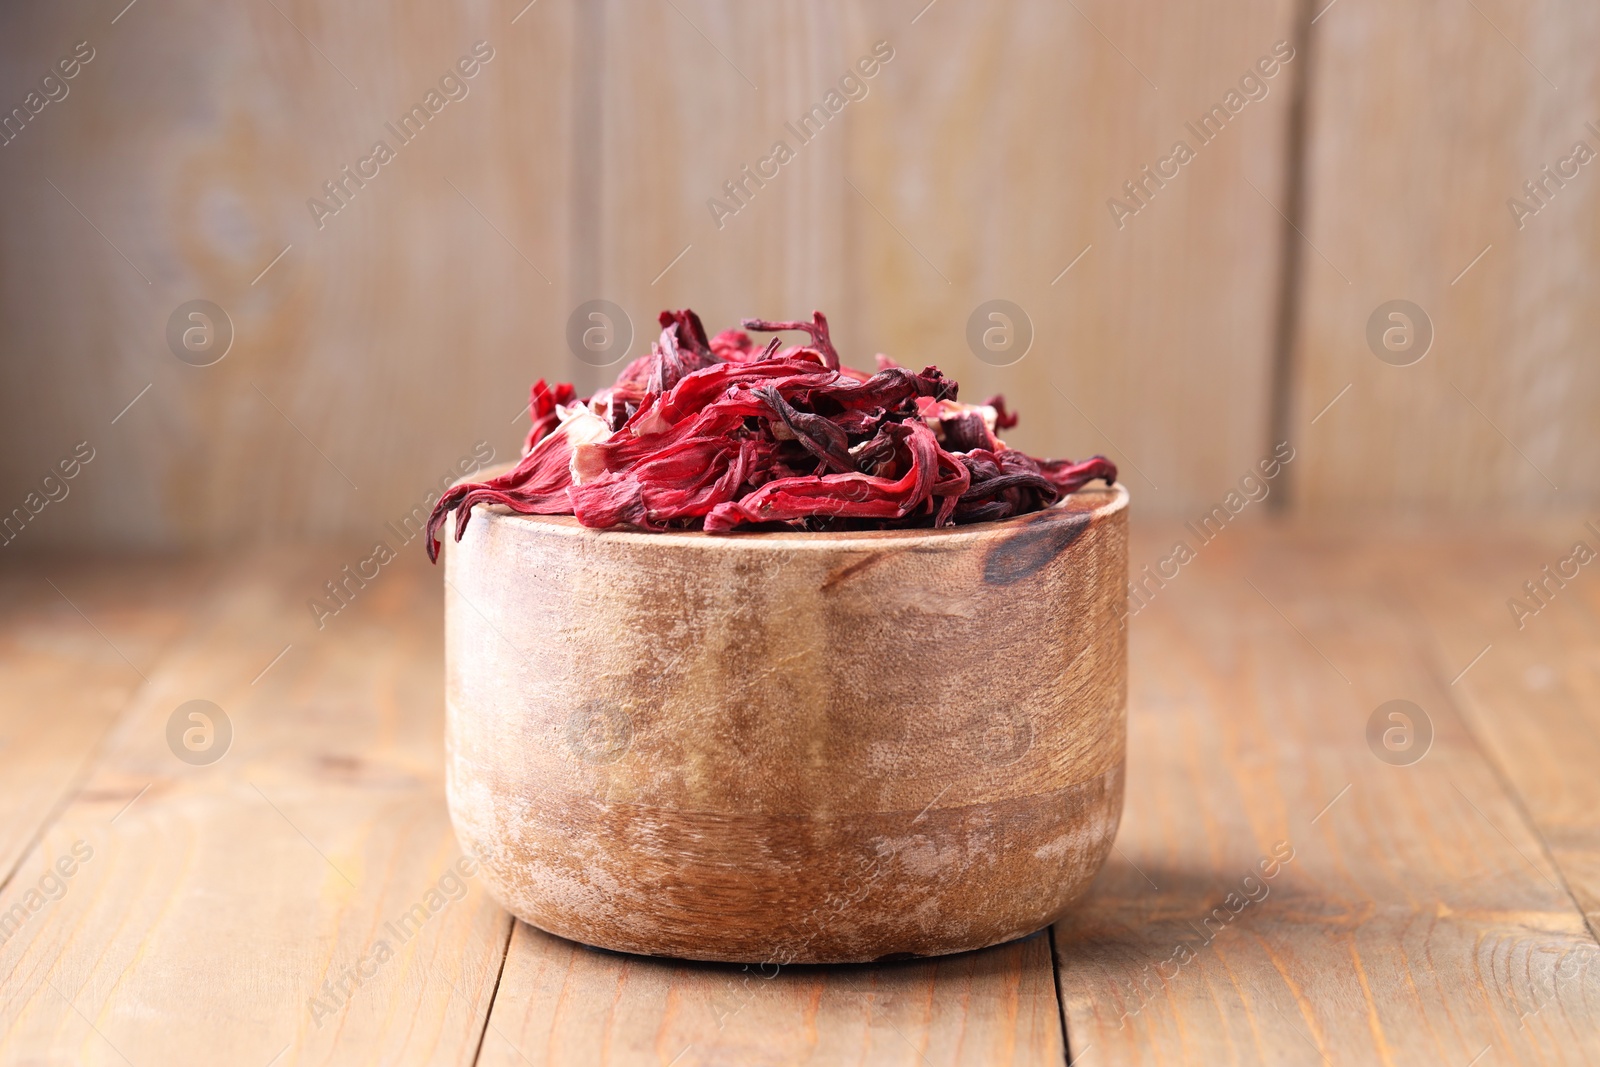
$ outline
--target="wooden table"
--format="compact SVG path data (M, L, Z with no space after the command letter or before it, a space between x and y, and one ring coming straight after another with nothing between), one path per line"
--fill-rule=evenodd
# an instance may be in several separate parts
M934 961L760 973L592 951L511 921L472 876L462 877L441 791L441 581L414 544L318 626L307 601L371 551L366 544L192 560L9 559L0 571L0 1062L7 1064L674 1064L1430 1063L1457 1066L1600 1063L1600 565L1586 565L1519 621L1506 603L1581 540L1600 545L1581 517L1498 534L1478 526L1228 528L1152 594L1132 622L1128 799L1117 848L1080 909L1049 932L980 953ZM1431 724L1431 746L1419 762L1422 721L1369 746L1368 719L1390 699L1411 700ZM223 758L206 763L222 737L183 717L169 747L169 720L197 698L221 707L233 734ZM1152 527L1135 538L1134 569L1168 556L1176 530Z

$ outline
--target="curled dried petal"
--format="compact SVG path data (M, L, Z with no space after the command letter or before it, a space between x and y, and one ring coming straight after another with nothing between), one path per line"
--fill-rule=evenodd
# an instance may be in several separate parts
M931 366L915 373L880 355L873 375L841 365L824 316L817 311L810 322L745 320L747 330L806 332L811 344L784 348L776 336L761 350L744 330L727 330L709 339L697 314L687 309L660 313L661 332L648 354L629 362L613 384L580 401L570 383L535 382L530 394L531 429L517 466L495 478L453 486L437 504L427 523L427 551L436 560L439 528L453 511L459 540L477 503L498 504L526 514L574 514L583 526L705 530L714 533L781 524L804 530L933 526L994 520L1040 510L1095 479L1114 482L1117 468L1106 458L1039 461L1006 446L995 434L1017 422L998 395L977 406L956 401L957 385Z
M832 345L826 318L820 310L813 310L812 322L794 321L772 321L748 318L743 320L741 324L745 329L766 332L798 330L806 332L811 338L813 343L823 356L827 368L837 371L841 368L840 357Z
M532 450L535 444L554 430L559 423L557 408L572 403L577 399L574 386L570 383L559 383L552 391L542 377L531 386L529 410L532 423L523 448L524 454Z

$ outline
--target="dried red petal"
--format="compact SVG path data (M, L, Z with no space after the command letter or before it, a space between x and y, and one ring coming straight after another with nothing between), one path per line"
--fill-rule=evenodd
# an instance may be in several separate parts
M1010 429L1018 424L1018 414L1008 411L1004 397L998 393L982 401L984 406L993 407L996 412L996 418L995 429L1000 430Z
M545 380L541 378L531 387L529 410L532 423L523 448L524 454L532 450L535 444L555 429L559 421L557 413L557 406L570 404L577 399L575 388L571 383L559 383L552 392Z
M1062 495L1068 494L1095 480L1101 480L1108 486L1114 484L1118 476L1117 466L1105 457L1097 455L1087 460L1076 463L1069 460L1042 461L1038 464L1043 475L1054 483Z
M580 401L570 383L535 382L530 394L530 430L521 462L497 478L451 487L429 517L427 547L431 559L438 558L437 532L452 511L458 514L456 537L461 538L476 503L499 504L526 514L573 514L587 527L629 526L649 530L702 528L712 534L777 523L805 529L935 526L1000 519L1045 508L1093 479L1114 483L1117 468L1107 459L1038 461L1006 446L993 433L1017 424L1000 396L974 407L956 402L957 385L931 366L916 374L880 354L874 375L842 366L821 312L809 322L745 320L747 330L806 332L811 344L782 349L776 336L760 351L745 330L727 330L709 339L697 314L685 309L660 313L661 333L648 354L629 362L612 386Z
M741 501L718 504L705 519L705 530L710 533L729 532L742 523L785 521L821 516L834 517L899 519L931 501L931 491L938 475L938 446L931 430L918 420L894 425L903 429L909 462L907 471L897 480L858 473L780 479L765 484Z
M595 481L569 489L573 512L584 525L605 528L625 523L656 531L685 520L703 517L717 505L734 499L742 483L772 445L750 438L731 443L724 438L701 437L684 440L623 473L609 472Z
M498 503L524 514L556 514L571 513L566 491L571 483L570 467L574 431L593 431L585 422L595 417L581 415L563 424L536 444L511 471L482 482L463 483L451 487L435 505L426 527L426 546L430 560L436 562L439 548L437 533L449 512L457 511L456 540L460 540L470 519L471 510L477 503Z
M713 354L701 321L696 313L688 309L676 311L664 310L658 315L658 322L665 329L671 331L679 348L697 356L709 356Z
M745 331L737 329L728 329L710 339L710 346L712 353L722 360L728 362L750 362L762 357L762 351Z
M812 339L813 344L823 356L825 364L830 370L841 370L840 357L831 342L827 321L822 312L814 310L812 322L794 321L773 321L746 318L741 325L747 330L766 332L798 330L806 332Z

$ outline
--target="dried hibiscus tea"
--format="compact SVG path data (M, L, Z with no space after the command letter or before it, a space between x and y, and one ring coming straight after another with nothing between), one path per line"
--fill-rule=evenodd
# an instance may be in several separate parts
M1008 447L997 434L1018 423L999 395L975 405L957 401L957 384L931 365L916 373L879 354L872 375L842 364L821 311L807 321L743 320L743 328L708 336L697 314L687 309L660 313L661 332L648 354L628 363L612 386L580 399L571 384L533 383L529 407L532 425L518 464L488 481L458 484L440 499L428 521L429 559L438 559L438 531L453 512L459 541L477 503L500 504L522 514L570 514L585 526L729 533L757 529L843 530L933 527L998 520L1047 508L1091 481L1115 482L1116 466L1101 455L1080 462L1036 459ZM747 333L804 333L805 343L785 347L778 336L761 346Z

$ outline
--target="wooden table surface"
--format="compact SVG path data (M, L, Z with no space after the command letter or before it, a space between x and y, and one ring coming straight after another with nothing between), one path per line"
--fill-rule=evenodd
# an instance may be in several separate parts
M980 1064L1267 1063L1503 1065L1600 1063L1600 579L1587 564L1516 618L1506 603L1530 582L1600 537L1577 516L1517 532L1474 525L1229 527L1157 590L1132 620L1127 804L1116 850L1080 908L1052 930L1000 948L936 961L760 972L587 950L513 921L466 875L442 796L441 578L410 548L318 628L307 602L371 547L301 548L193 561L14 557L0 571L0 1064L178 1065L401 1064ZM1415 703L1411 734L1368 743L1368 719L1394 699ZM217 704L233 735L218 760L223 729L182 742L184 703ZM1140 530L1132 551L1135 570L1169 555L1173 532Z

